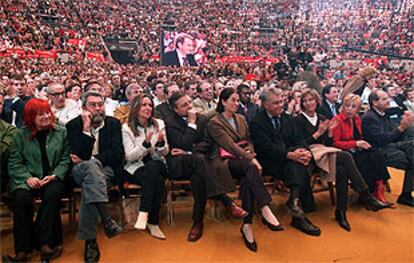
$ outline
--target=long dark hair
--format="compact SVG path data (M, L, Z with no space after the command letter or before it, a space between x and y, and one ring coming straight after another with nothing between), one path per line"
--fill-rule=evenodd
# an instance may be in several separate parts
M135 137L140 135L138 130L137 127L139 124L138 118L138 114L142 106L142 102L144 98L148 98L151 102L152 106L152 110L150 119L148 121L148 126L153 125L154 125L157 130L158 128L158 124L153 116L154 112L154 104L152 99L150 95L146 94L141 94L143 95L137 96L132 100L128 116L128 125L129 127L132 131Z
M230 97L233 94L237 92L236 89L232 88L224 88L221 92L219 97L219 101L217 105L216 111L219 113L220 113L224 112L224 108L223 101L227 101Z

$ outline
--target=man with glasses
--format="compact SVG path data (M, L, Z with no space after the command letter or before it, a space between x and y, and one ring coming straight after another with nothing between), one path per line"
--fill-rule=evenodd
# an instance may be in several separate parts
M66 125L69 121L79 116L81 110L78 103L73 100L65 98L65 90L64 85L58 82L50 82L47 89L50 104L53 112L55 116L55 122L61 125Z
M68 133L68 138L71 149L71 159L74 165L72 171L73 178L77 184L81 185L82 189L82 194L80 206L80 216L78 234L78 239L85 240L84 262L99 262L100 254L96 238L97 234L97 228L100 216L103 222L105 235L109 238L116 236L123 231L110 216L106 207L108 200L107 190L116 181L122 192L122 183L124 151L122 141L121 125L117 119L109 116L105 116L104 101L104 97L100 93L89 91L82 95L82 111L81 115L71 121L66 125Z
M258 110L258 109L257 105L252 102L252 91L250 86L248 82L243 82L237 87L237 91L239 95L240 99L240 103L239 108L237 112L238 113L242 115L246 118L247 122L250 122L256 114Z

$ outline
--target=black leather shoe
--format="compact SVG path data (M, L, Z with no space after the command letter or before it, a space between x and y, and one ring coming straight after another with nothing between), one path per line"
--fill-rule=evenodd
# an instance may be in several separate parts
M291 216L297 218L305 218L305 214L300 205L300 200L297 198L293 199L289 199L286 204L286 207Z
M23 252L19 252L16 256L4 255L2 257L2 262L7 263L24 262L28 262L28 257L27 253Z
M346 211L342 210L335 210L335 218L337 222L338 222L341 227L348 231L351 231L351 227L348 221L347 220L346 215Z
M123 232L123 229L112 219L110 219L104 226L104 231L106 235L108 238L112 238L118 235Z
M86 263L95 263L99 262L100 257L100 253L98 245L96 241L97 240L86 240L85 242L84 261Z
M198 240L202 237L203 233L203 222L197 222L199 223L194 223L191 228L188 236L187 240L191 242L194 242Z
M55 259L61 256L62 254L62 250L63 250L61 246L58 246L54 248L49 252L41 252L41 262L49 262L53 259Z
M317 226L313 225L311 221L305 217L306 218L297 218L293 217L291 223L292 226L305 233L314 236L319 236L321 233L320 229Z
M385 204L378 200L374 198L375 197L371 194L363 196L360 196L360 201L364 206L367 210L371 210L375 212L382 209L391 207L391 204Z
M240 229L240 231L246 247L250 250L254 252L257 252L257 244L255 240L253 242L249 242L246 237L243 231L243 225Z
M404 205L411 206L409 207L414 207L414 198L410 195L400 195L398 199L397 198L397 203Z
M262 216L262 223L268 227L271 231L282 231L285 229L279 222L279 225L274 225L270 223Z

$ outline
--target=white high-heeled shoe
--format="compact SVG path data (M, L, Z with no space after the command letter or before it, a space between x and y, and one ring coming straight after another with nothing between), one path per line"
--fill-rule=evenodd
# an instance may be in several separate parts
M148 212L144 212L140 211L139 212L136 223L134 226L136 229L141 230L145 230L147 225L148 217Z
M165 234L162 231L158 225L147 224L147 229L148 229L150 234L154 237L158 239L165 240L166 238Z

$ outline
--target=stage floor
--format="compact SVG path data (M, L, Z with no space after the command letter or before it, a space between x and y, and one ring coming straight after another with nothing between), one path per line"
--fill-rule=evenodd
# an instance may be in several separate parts
M274 195L272 207L280 221L287 229L282 232L272 232L266 228L256 215L254 223L254 232L258 247L258 253L251 252L245 247L239 231L241 220L230 219L221 211L219 220L213 219L209 206L206 212L204 235L200 240L194 243L187 242L186 238L191 225L191 197L187 204L181 204L175 210L175 223L167 226L165 218L161 223L161 227L167 236L167 240L161 241L153 238L145 231L140 232L136 231L123 234L112 239L105 238L101 227L98 238L101 255L101 262L280 262L414 262L414 209L406 206L396 205L396 209L387 209L376 213L367 211L356 202L357 196L352 193L347 216L352 228L352 232L347 232L338 226L334 218L334 208L330 204L328 192L315 194L318 210L307 215L313 222L322 229L321 237L314 237L303 234L290 226L290 217L283 205L286 199L286 195ZM76 240L76 233L68 228L67 215L64 215L64 246L63 255L55 262L83 262L83 242ZM395 202L401 188L403 173L392 169L392 176L391 185L392 193L386 193L388 200ZM13 236L10 232L1 236L1 249L3 254L8 253L13 255ZM39 254L35 252L32 256L32 261L39 261ZM118 212L113 210L114 215Z

